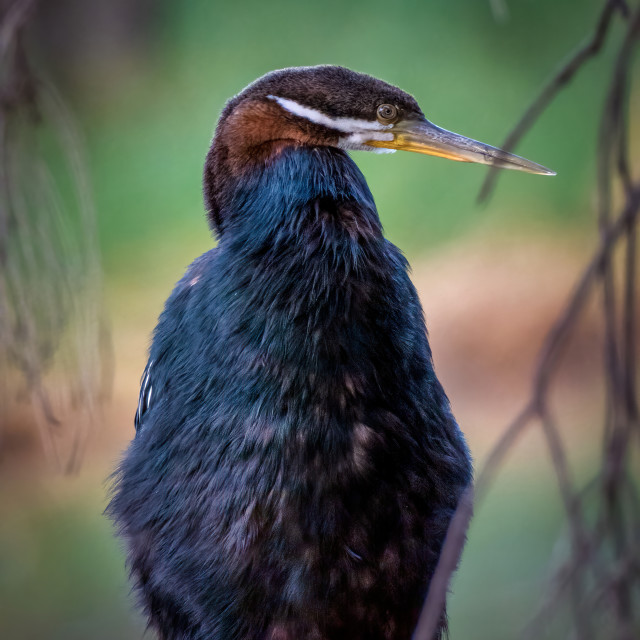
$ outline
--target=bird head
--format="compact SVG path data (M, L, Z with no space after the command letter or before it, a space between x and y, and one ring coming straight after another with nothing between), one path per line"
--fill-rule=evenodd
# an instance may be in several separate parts
M516 155L440 128L427 120L415 99L401 89L370 76L337 66L323 66L290 68L271 72L253 82L227 103L221 115L205 168L205 194L213 225L219 232L222 226L217 199L229 180L260 163L268 162L284 148L293 145L336 147L342 149L386 153L403 150L437 156L463 162L477 163L543 175L555 175L553 171Z

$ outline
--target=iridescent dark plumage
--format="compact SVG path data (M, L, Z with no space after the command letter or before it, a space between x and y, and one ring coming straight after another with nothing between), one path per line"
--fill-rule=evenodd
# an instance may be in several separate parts
M150 624L164 640L410 640L450 519L472 474L468 451L433 367L421 306L399 249L384 239L373 199L362 174L342 148L346 133L285 110L275 98L292 100L329 117L375 121L379 103L394 104L401 118L424 119L412 97L378 80L334 66L278 71L252 84L225 107L205 165L205 198L220 243L192 264L169 298L156 328L135 422L140 427L121 465L110 510L127 542L131 572Z

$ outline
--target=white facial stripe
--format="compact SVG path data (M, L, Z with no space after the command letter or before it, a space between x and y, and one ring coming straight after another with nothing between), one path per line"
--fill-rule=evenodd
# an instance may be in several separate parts
M338 147L349 150L359 150L368 151L376 153L394 153L396 149L390 149L370 146L365 143L370 140L391 141L395 138L391 132L360 132L339 138Z
M354 133L368 131L383 131L393 128L393 124L388 125L384 125L376 121L371 121L354 118L336 118L326 115L319 111L300 104L292 100L271 95L266 96L275 101L287 111L312 122L339 131L352 134Z
M363 144L348 143L345 139L341 139L337 146L342 149L350 151L361 151L370 152L378 154L392 154L397 151L394 149L383 148L377 147L373 147L369 145Z
M363 144L370 140L374 140L381 141L390 142L394 140L394 136L392 133L382 132L361 132L357 133L353 133L345 138L341 138L357 144Z

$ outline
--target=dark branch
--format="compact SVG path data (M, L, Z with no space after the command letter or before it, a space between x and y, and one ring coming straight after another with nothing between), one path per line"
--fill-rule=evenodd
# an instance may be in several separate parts
M629 464L632 430L639 427L636 385L636 237L640 203L640 180L633 181L628 154L627 108L632 55L640 35L640 5L631 11L625 3L608 0L604 5L592 36L559 70L524 115L503 146L510 151L557 94L587 61L600 51L617 10L630 21L612 67L612 81L607 92L599 132L597 181L599 241L559 316L546 336L533 377L530 397L491 450L476 483L477 502L481 504L503 460L526 428L538 424L546 440L567 516L570 550L569 559L553 570L553 579L536 615L524 631L527 638L540 637L564 597L570 596L573 637L590 638L606 619L610 637L629 640L640 622L632 604L640 586L640 550L636 540L640 527L640 505ZM567 450L549 409L549 391L564 348L593 293L600 288L603 294L602 308L605 336L604 377L607 389L607 406L601 468L584 489L578 489L571 478ZM449 581L462 548L471 508L466 502L460 506L450 526L439 563L414 640L430 640L442 613ZM617 301L613 254L626 241L622 303ZM593 523L585 504L586 499L598 501L598 514ZM484 185L481 198L486 197L494 185L495 173L491 170ZM623 204L616 210L617 195L614 175L621 187Z
M473 511L473 488L469 487L463 494L448 529L436 570L431 580L426 600L413 636L413 640L432 640L441 620L451 577L458 565L466 539L466 535Z
M528 108L501 146L506 151L512 151L521 139L533 125L556 95L567 85L588 60L595 56L600 50L608 33L612 18L616 11L626 12L626 5L618 0L608 0L605 5L599 17L593 34L569 59L555 74ZM495 166L489 169L478 196L478 202L482 202L488 199L496 184L500 169Z

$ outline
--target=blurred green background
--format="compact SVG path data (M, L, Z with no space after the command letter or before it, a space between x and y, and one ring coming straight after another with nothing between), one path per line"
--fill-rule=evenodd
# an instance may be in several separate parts
M79 475L60 478L48 470L35 438L8 438L0 470L0 638L23 640L130 639L143 637L144 625L133 609L121 546L105 516L107 477L133 433L133 417L149 336L164 299L191 260L214 244L205 221L201 193L201 168L218 114L227 99L261 74L276 68L324 63L339 64L380 77L414 94L429 119L446 128L497 146L545 80L592 28L602 3L595 0L517 1L457 0L433 2L368 0L309 2L204 2L62 0L43 4L33 36L34 47L75 114L83 135L96 205L115 360L114 394ZM593 186L597 125L612 55L611 47L589 65L545 113L516 152L559 172L553 179L510 172L502 176L492 202L479 208L474 201L485 173L482 168L411 154L353 154L372 188L387 236L408 254L425 308L438 370L479 465L509 417L526 398L528 376L544 331L557 312L594 239ZM523 628L544 590L548 562L565 521L542 440L532 431L519 443L487 501L478 508L450 600L451 638L513 638ZM597 383L584 365L597 365L588 325L568 355L561 403L576 474L587 477L595 462L600 402ZM497 15L492 5L507 6L507 18ZM631 129L636 134L640 109L634 109ZM57 176L65 193L65 174L61 165ZM14 430L31 428L27 417Z

